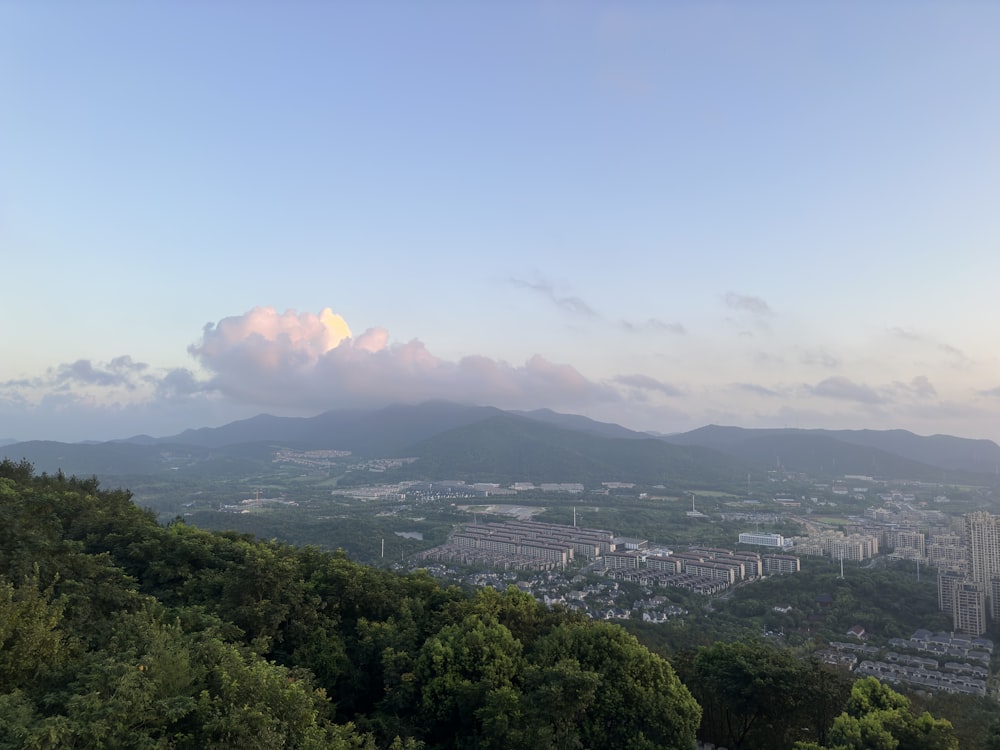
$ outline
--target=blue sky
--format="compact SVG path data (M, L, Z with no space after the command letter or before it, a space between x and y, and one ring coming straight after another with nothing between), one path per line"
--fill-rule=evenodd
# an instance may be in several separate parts
M103 439L141 433L161 435L259 413L312 414L332 408L443 398L515 408L547 407L665 433L709 424L890 429L1000 439L1000 137L1000 6L990 3L497 2L47 3L0 4L0 246L5 268L0 386L0 438Z

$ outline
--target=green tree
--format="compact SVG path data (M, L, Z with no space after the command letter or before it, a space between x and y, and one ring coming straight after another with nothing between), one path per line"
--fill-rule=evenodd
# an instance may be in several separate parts
M37 572L17 586L0 578L0 694L27 686L39 679L43 672L50 671L66 661L73 649L73 640L62 630L63 608L61 601L54 601L52 586L40 590Z
M694 743L701 712L700 707L666 661L641 646L636 639L617 626L598 622L562 623L538 640L532 655L536 663L549 672L543 672L536 693L563 693L569 697L578 717L579 739L583 747L650 748L690 748ZM548 722L554 736L559 737L565 726L556 715L549 715Z
M908 699L873 677L867 677L854 682L846 710L834 722L829 734L829 744L825 747L818 744L799 744L799 750L958 750L958 741L948 720L934 718L927 711L915 716Z
M523 668L522 646L505 626L474 613L458 624L445 626L422 647L416 666L416 673L421 685L422 709L430 719L429 738L438 744L452 738L455 747L473 746L483 739L480 711L490 705L489 712L494 728L500 721L496 708L500 699L497 691L503 691L503 705L509 707L518 703L512 692L515 678Z
M820 691L810 683L810 666L787 651L756 641L730 643L720 642L701 649L694 658L691 688L704 709L701 731L703 738L736 750L747 748L789 748L799 736L810 698Z

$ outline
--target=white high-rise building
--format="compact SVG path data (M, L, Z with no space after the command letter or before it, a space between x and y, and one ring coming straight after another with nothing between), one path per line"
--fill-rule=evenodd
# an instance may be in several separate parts
M769 533L763 533L746 532L738 534L738 543L761 546L785 548L785 539L781 534Z
M1000 577L1000 517L981 510L965 515L965 525L966 547L968 556L967 569L967 578L981 585L986 593L988 609L993 619L1000 619L1000 600L992 595L991 579Z
M955 629L964 633L976 636L981 635L986 632L987 619L986 614L986 589L983 584L974 582L965 582L955 586L952 612Z
M993 576L1000 575L1000 517L981 511L966 514L965 521L966 544L969 556L969 577L976 582L985 583Z

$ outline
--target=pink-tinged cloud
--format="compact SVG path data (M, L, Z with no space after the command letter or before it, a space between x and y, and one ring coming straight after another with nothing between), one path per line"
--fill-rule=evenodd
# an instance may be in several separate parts
M202 340L188 350L212 375L209 387L243 402L268 406L313 410L437 399L494 405L503 408L530 408L555 405L569 407L620 398L614 389L592 382L571 366L553 363L537 354L519 367L481 356L468 356L454 363L437 357L419 340L393 344L386 329L372 328L354 338L343 319L327 309L318 315L290 311L280 314L272 308L256 308L243 315L231 317L204 328Z

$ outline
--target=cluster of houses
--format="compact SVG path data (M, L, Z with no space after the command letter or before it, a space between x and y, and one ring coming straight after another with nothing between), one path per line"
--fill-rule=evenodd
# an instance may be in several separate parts
M908 639L894 638L889 640L888 647L917 653L907 653L866 644L831 642L829 648L817 654L824 661L853 669L857 675L872 676L886 682L900 683L934 691L986 696L989 673L989 663L993 648L992 640L981 638L968 638L947 633L934 634L926 630L918 630ZM946 658L943 664L938 658L916 655L922 653Z
M676 587L703 594L716 593L740 582L769 575L794 573L800 570L799 557L782 554L761 554L754 552L737 552L728 549L694 546L683 552L660 551L643 548L640 541L640 548L609 552L603 556L606 573L610 578L638 583L642 585Z
M419 554L418 559L469 565L477 564L503 570L524 571L562 570L578 558L599 565L610 579L633 582L646 586L662 586L680 588L702 594L716 593L739 582L769 575L799 572L800 564L798 557L784 554L763 554L707 547L693 547L683 552L674 552L665 548L650 548L647 540L615 537L611 531L528 521L511 521L503 523L464 523L451 537L448 543Z
M611 531L529 521L512 520L504 523L479 523L463 524L451 537L449 543L420 553L419 559L466 564L482 564L505 570L562 570L579 557L589 560L595 560L615 550L615 538Z

